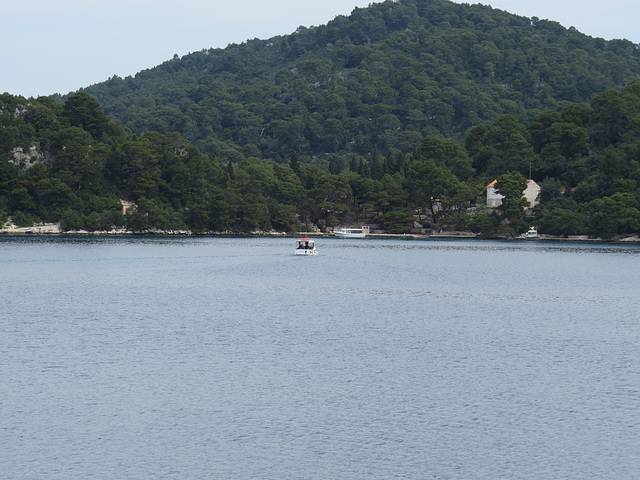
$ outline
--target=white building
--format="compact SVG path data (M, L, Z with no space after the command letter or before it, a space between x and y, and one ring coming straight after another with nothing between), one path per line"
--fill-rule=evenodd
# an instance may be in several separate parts
M498 193L496 189L497 180L493 180L487 187L487 207L493 208L498 206L502 204L502 199L503 201L504 196Z
M540 187L536 182L531 179L527 180L527 186L523 193L523 198L527 199L531 208L540 202L538 198L540 191ZM493 180L487 187L487 207L493 208L501 205L504 196L498 193L496 188L497 180Z
M531 179L527 180L527 187L523 193L523 197L527 199L530 207L534 207L535 205L539 204L539 196L541 188L536 182Z
M127 215L137 210L137 205L133 202L120 199L120 203L122 207L122 215Z

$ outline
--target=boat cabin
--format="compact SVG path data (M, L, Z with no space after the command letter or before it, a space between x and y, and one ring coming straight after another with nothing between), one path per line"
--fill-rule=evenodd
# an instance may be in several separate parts
M334 231L334 235L338 237L349 238L363 238L369 234L369 226L363 226L360 228L342 228Z
M318 253L315 247L315 242L311 239L307 238L303 238L297 241L297 247L295 251L295 255L314 255Z

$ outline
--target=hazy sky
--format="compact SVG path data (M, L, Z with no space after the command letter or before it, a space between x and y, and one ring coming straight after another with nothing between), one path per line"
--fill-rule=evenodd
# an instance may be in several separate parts
M105 80L114 75L124 77L159 64L176 54L180 56L207 48L221 47L253 38L264 38L291 33L298 27L324 24L339 14L348 14L356 7L366 7L371 1L345 0L185 0L180 2L163 0L82 0L16 0L2 6L3 40L0 44L0 91L27 97L57 93L64 94ZM625 38L640 44L640 31L635 24L640 15L640 1L632 0L486 0L481 2L515 14L557 21L566 27L573 26L585 34L606 38Z

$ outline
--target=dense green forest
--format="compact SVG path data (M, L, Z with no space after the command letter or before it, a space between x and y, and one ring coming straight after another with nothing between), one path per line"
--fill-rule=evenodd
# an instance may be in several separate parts
M640 51L631 41L595 39L555 22L518 16L486 6L458 4L445 0L403 0L373 4L367 8L356 8L350 16L339 16L326 25L299 29L293 34L193 53L124 79L116 77L84 89L98 100L107 115L123 123L138 135L150 130L162 133L178 131L204 153L238 161L251 156L285 162L294 150L303 162L328 162L329 156L346 166L350 154L367 155L374 149L410 151L427 136L440 135L463 142L468 129L483 122L491 122L505 114L511 114L527 125L541 110L558 110L570 103L591 101L593 95L640 78Z
M63 230L189 230L197 232L303 231L316 226L323 230L344 223L371 222L390 234L438 229L471 230L487 237L516 235L535 222L542 234L610 237L640 233L640 87L640 57L637 46L627 41L594 39L550 21L524 18L479 5L461 5L442 0L403 0L376 4L318 27L302 28L290 35L190 54L126 79L115 78L64 97L23 98L6 93L0 96L0 221L9 218L17 225L59 221ZM521 195L530 174L542 188L539 206L526 210ZM505 201L497 209L485 209L485 186L495 178ZM135 202L137 206L128 216L121 213L120 199Z

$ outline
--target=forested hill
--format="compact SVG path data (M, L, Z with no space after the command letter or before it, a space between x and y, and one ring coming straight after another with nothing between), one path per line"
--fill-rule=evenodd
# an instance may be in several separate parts
M627 41L594 39L552 22L514 16L488 7L461 5L442 0L403 0L372 5L319 27L301 29L290 35L191 54L126 79L114 78L58 101L53 97L25 98L0 93L0 224L28 226L36 222L59 222L62 230L102 231L124 226L131 231L254 232L328 230L338 225L369 224L377 231L396 233L470 230L487 237L518 235L534 224L545 234L610 238L640 235L640 57L637 46ZM539 202L532 210L522 198L528 175L541 186ZM498 208L486 208L486 185L493 181L505 200ZM135 204L123 215L122 200Z
M116 77L84 89L99 101L105 113L139 134L146 131L180 132L202 151L236 162L251 156L282 161L295 151L303 161L325 154L342 155L371 153L371 149L409 151L426 136L439 134L460 140L470 127L511 113L526 124L543 109L559 110L571 102L587 102L597 93L640 77L640 52L631 41L593 38L549 20L517 16L488 6L459 4L443 0L397 0L355 9L350 16L339 16L326 25L308 28L302 27L292 34L193 53L124 79Z

